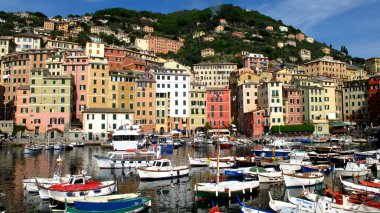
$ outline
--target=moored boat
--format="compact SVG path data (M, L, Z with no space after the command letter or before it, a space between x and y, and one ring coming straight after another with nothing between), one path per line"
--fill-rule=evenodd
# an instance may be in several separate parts
M152 166L154 161L160 157L161 151L161 147L156 145L152 145L147 149L137 149L128 151L114 151L110 152L105 156L98 155L94 155L99 168L109 168L116 169L129 168L133 168L145 166Z
M346 166L343 168L337 168L336 167L335 172L337 176L350 177L355 176L353 177L360 176L364 176L370 173L370 170L366 168L364 164L360 164L360 166L353 162L347 162Z
M284 141L280 140L276 140L270 144L260 149L258 149L252 150L253 154L258 157L265 158L287 158L290 153L290 149L286 143Z
M175 178L189 175L189 166L179 166L173 167L170 160L166 159L162 159L160 160L155 160L152 166L147 167L143 167L137 168L137 171L141 180L153 180L160 179Z
M340 180L343 185L343 186L347 191L362 192L366 193L370 192L380 194L380 188L372 187L364 185L354 183L346 181L343 181L341 177L340 176Z
M151 199L148 197L137 197L135 198L126 199L114 200L106 200L98 202L90 201L74 201L75 210L76 209L81 211L92 212L139 212L145 209L146 208L151 206Z
M76 201L80 201L97 202L104 202L117 200L130 199L139 197L139 194L135 193L129 193L125 194L116 194L100 196L90 197L86 196L76 197L52 197L53 200L64 203L65 202L69 203L67 204L72 204Z
M68 182L64 182L64 183L47 186L38 183L39 190L39 194L42 199L47 199L50 197L68 197L93 196L97 196L108 195L114 193L116 189L115 181L111 181L97 182L88 180L82 175L77 176L71 176Z
M322 183L324 179L324 174L320 172L299 173L288 171L284 171L283 174L286 187L292 187L311 186L316 185Z

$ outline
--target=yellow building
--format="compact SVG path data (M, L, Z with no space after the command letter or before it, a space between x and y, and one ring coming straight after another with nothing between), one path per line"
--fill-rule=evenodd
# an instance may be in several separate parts
M169 117L168 119L169 111L169 93L156 93L156 131L161 135L168 132L168 127Z
M305 63L306 70L305 70L307 75L310 75L315 77L320 75L332 77L332 76L340 78L347 78L346 68L346 64L343 62L336 60L329 56L326 56L321 58Z
M130 111L134 111L135 106L136 94L136 77L133 71L127 70L123 70L121 71L109 71L110 79L108 83L108 88L106 92L108 97L107 98L108 101L107 106L109 108L129 109Z
M237 64L235 63L197 63L199 64L194 64L193 68L195 73L195 79L197 83L201 83L207 87L212 87L223 88L229 85L229 81L230 75L232 72L237 71Z
M107 59L103 58L98 58L90 57L89 66L88 82L89 82L88 90L87 95L88 95L87 102L87 108L112 108L108 104L107 98L109 98L107 95L110 89L109 84L110 83L109 78L110 78L109 73L108 63Z
M365 70L369 71L371 74L380 73L380 58L378 57L372 57L374 58L370 58L365 61Z
M199 128L204 126L206 122L206 89L204 85L192 82L191 84L190 91L190 134L194 134L201 129Z

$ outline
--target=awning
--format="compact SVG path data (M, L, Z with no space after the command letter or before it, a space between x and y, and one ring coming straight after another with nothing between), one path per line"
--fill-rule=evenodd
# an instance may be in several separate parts
M332 127L345 127L350 125L343 122L333 122L331 123Z

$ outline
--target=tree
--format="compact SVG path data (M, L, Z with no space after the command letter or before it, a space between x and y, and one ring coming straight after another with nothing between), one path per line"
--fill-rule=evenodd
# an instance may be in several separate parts
M206 133L206 135L211 128L212 130L212 127L207 121L206 124L204 126L204 130Z

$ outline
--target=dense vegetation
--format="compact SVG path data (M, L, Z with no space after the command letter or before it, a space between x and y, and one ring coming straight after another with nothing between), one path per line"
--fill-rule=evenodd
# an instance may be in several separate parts
M315 128L314 125L310 124L303 124L301 125L289 125L283 126L285 125L277 126L272 126L271 131L273 133L310 133L314 132Z
M296 47L286 45L282 48L277 48L277 41L296 40L287 38L290 33L294 35L302 31L291 26L288 26L288 32L281 32L278 26L287 26L280 20L275 20L256 11L245 10L239 7L231 5L221 5L201 10L186 10L165 14L146 11L137 11L120 8L113 8L96 11L92 16L92 25L101 25L106 26L117 32L122 31L130 34L132 43L136 37L142 37L147 34L139 30L133 30L137 26L153 26L155 31L151 35L163 36L172 39L185 38L185 44L177 54L170 53L166 55L159 55L166 58L173 58L187 65L191 65L199 62L203 60L208 61L222 61L237 62L242 67L241 59L236 55L242 51L258 53L262 53L271 60L281 59L286 62L290 62L289 57L293 56L298 59L296 63L303 63L299 55L300 49L307 49L311 51L312 60L326 55L321 50L322 47L330 47L332 56L336 59L344 61L351 61L362 66L364 59L360 58L353 58L349 56L349 52L345 46L341 47L340 51L331 48L331 45L319 42L309 43L305 41L298 42ZM0 26L0 35L10 35L14 26L14 21L21 23L22 26L27 26L31 27L42 26L46 16L41 13L30 13L32 18L33 23L28 25L25 20L11 13L0 12L0 18L4 18L8 21ZM85 30L76 38L70 38L70 40L77 41L82 45L89 40L90 32L90 23L79 23ZM206 42L201 38L193 38L193 33L204 31L206 35L213 35L216 39L211 42ZM211 57L203 58L200 56L201 50L207 48L214 48L216 55ZM100 35L106 43L110 43L122 45L114 36ZM215 27L221 24L220 19L226 19L225 31L221 33L214 33ZM246 38L238 38L231 35L233 31L241 32ZM266 31L266 26L271 26L275 29L271 32ZM61 32L52 32L56 36L61 35ZM71 18L79 17L78 15L70 14ZM107 23L103 23L102 20L107 20ZM63 18L59 16L55 18Z

